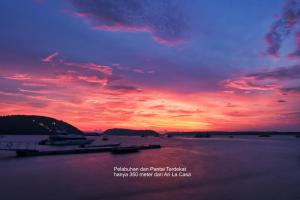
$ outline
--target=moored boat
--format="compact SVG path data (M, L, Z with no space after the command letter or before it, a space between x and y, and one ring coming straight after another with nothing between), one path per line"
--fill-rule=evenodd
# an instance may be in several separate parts
M84 145L92 143L95 140L93 139L89 139L84 136L85 135L75 134L57 134L53 135L50 135L48 139L40 141L39 144L42 145Z

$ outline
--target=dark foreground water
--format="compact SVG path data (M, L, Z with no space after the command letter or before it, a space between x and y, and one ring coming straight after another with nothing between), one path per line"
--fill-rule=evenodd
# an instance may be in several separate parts
M280 136L268 138L251 137L243 136L244 137L226 138L192 139L184 138L151 138L129 137L111 137L107 143L118 141L124 144L145 144L154 143L166 146L161 149L143 151L135 154L115 155L108 153L20 158L15 158L12 153L0 152L0 199L7 200L91 200L121 199L146 200L160 199L177 200L184 199L227 200L300 200L300 139L292 136ZM113 172L114 167L168 167L186 167L187 171L191 173L191 177L130 177L124 178L114 177ZM40 137L34 136L27 137L21 136L8 136L0 140L10 140L31 141L40 139Z

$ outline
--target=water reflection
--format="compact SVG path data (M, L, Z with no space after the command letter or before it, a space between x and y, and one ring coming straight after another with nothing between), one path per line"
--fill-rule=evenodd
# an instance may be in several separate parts
M221 199L226 195L234 199L250 199L244 195L255 189L256 194L264 194L261 188L270 187L289 187L290 194L299 194L298 190L293 185L300 185L299 160L298 162L300 147L299 140L269 138L268 140L262 140L258 138L236 139L199 139L166 138L112 137L106 142L120 142L124 144L161 144L164 148L144 151L138 153L122 155L115 155L107 153L58 156L50 156L20 159L0 159L0 172L1 180L8 180L0 183L3 199L81 199L182 199ZM193 177L141 177L121 178L113 176L113 170L115 166L120 167L186 167L187 171L191 173ZM14 193L15 188L25 188ZM265 193L276 199L276 195L272 196L269 192ZM250 187L241 187L245 185Z

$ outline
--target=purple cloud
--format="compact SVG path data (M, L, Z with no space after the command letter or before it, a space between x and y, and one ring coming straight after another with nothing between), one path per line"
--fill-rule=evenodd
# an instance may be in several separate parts
M300 93L300 87L296 85L292 87L288 83L293 83L293 86L300 78L300 65L295 65L291 66L278 68L277 70L255 73L247 75L234 79L224 80L223 85L227 88L231 88L243 90L259 90L263 91L274 90L278 90L285 93ZM289 87L285 86L289 85Z
M296 86L294 87L286 87L281 89L282 92L287 93L300 94L300 86Z
M282 15L279 19L274 22L270 29L270 31L266 34L265 39L268 45L267 54L274 56L278 56L278 52L281 47L283 41L288 37L295 27L295 26L300 20L300 1L298 0L287 0L284 7Z
M125 0L103 0L99 1L93 0L87 0L83 1L79 0L69 0L76 10L76 16L85 17L97 29L108 31L139 32L147 32L151 33L153 39L157 42L168 46L172 46L177 44L184 40L185 40L185 32L187 28L187 25L177 1L143 0L133 0L129 1Z
M295 35L295 39L297 44L296 46L296 50L295 48L294 52L290 53L288 56L288 58L299 58L300 56L300 32L297 32Z
M300 77L300 65L294 65L292 66L286 67L282 67L276 70L267 72L256 73L247 75L247 77L254 78L258 80L269 79L274 79L278 80L287 79L287 80L292 79L299 79Z

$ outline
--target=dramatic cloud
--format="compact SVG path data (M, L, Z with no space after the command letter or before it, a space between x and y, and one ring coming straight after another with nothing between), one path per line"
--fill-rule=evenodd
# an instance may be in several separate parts
M279 69L267 72L256 73L247 75L247 77L254 78L259 80L266 79L274 79L278 80L285 79L299 79L300 77L300 65L293 65L295 66L283 67L279 68Z
M94 63L84 63L67 61L62 58L56 59L59 55L58 51L57 51L41 60L46 64L53 64L56 68L55 72L56 76L55 79L58 79L64 82L68 81L79 82L91 85L98 85L103 86L113 81L121 78L118 76L113 74L113 69L109 66L101 65ZM19 76L13 75L10 79L14 78L21 79L28 78L23 75Z
M263 90L261 91L273 90L278 87L276 86L278 85L271 83L258 83L256 79L247 77L242 77L242 78L235 80L230 80L232 79L226 80L223 83L223 84L225 88L231 88L243 90Z
M171 46L185 39L185 30L187 29L187 25L177 1L146 0L117 0L113 1L109 0L69 0L76 9L76 16L83 17L89 20L96 29L100 29L105 31L142 32L147 32L151 33L154 40L167 46Z
M295 27L295 26L300 20L300 1L298 0L287 0L284 7L283 12L280 18L275 21L271 27L269 32L266 34L265 39L268 44L268 47L267 52L269 55L276 56L278 55L278 52L281 47L283 41L288 37Z
M269 19L263 19L262 16L271 16L285 0L277 1L267 0L249 6L250 1L240 1L232 6L225 0L214 3L208 0L199 1L169 0L67 0L45 1L38 5L33 1L0 1L1 24L0 40L0 114L34 114L54 117L68 122L83 130L102 130L115 127L137 129L153 129L158 131L241 130L299 130L300 70L296 60L287 58L272 60L266 57L256 56L254 51L261 48L261 29ZM299 57L300 42L299 35L300 30L298 1L292 0L287 2L283 12L274 22L266 38L269 46L268 53L273 55L290 53L289 58ZM185 42L191 38L188 45L179 45L174 48L165 48ZM250 71L259 68L250 66L261 66L259 71ZM296 39L298 43L293 43L290 39ZM245 15L248 11L255 14ZM224 80L223 85L217 84Z
M299 88L296 86L291 87L291 86L287 87L286 85L293 85L298 84L297 82L300 78L300 65L295 65L287 67L282 67L275 70L257 73L250 74L236 79L230 79L223 82L224 87L237 89L244 90L260 90L264 91L273 90L278 90L287 93L296 93Z

